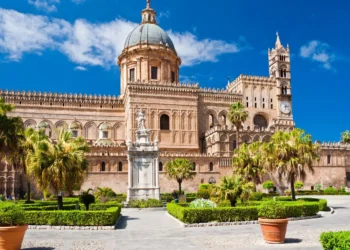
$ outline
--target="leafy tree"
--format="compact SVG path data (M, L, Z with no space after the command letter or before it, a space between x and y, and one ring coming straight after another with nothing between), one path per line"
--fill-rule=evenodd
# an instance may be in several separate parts
M343 143L350 143L350 131L348 130L342 133L341 134L341 139Z
M269 180L267 182L266 180L263 184L263 188L269 190L269 189L273 189L275 186L273 182L274 181Z
M261 159L261 148L262 144L259 142L255 142L249 145L243 143L240 148L235 149L234 155L232 159L232 165L234 169L234 173L242 176L248 180L248 181L252 181L257 184L261 182L261 178L264 173L264 169L262 168Z
M194 170L194 168L192 163L187 159L177 158L167 163L165 167L165 171L166 171L165 175L170 179L174 179L178 182L179 188L179 194L181 194L181 185L184 180L189 180L193 179L196 173L192 171Z
M303 189L304 183L300 181L296 181L298 182L295 182L294 186L296 190L300 190L302 187Z
M81 186L82 183L88 171L88 162L85 157L85 154L89 149L87 144L83 138L73 138L71 133L64 130L62 130L59 136L57 143L49 143L47 149L43 150L35 150L33 154L31 154L29 162L29 174L35 178L38 186L42 191L51 188L57 194L63 190L67 190L70 194L75 186ZM59 209L63 209L63 202L58 195L58 203Z
M307 172L313 173L313 161L319 159L318 150L319 152L319 145L313 143L312 140L311 135L307 134L301 129L294 129L293 131L287 132L280 131L275 133L272 137L269 143L264 146L264 151L262 154L262 161L265 168L272 172L277 171L277 172L281 181L284 176L290 184L291 189L292 199L295 200L295 189L294 184L297 179L304 180L306 176Z
M232 207L236 206L237 200L239 199L244 200L249 198L249 194L255 190L255 186L253 182L248 182L244 177L239 175L236 175L231 177L225 176L222 179L220 185L218 185L213 188L213 199L217 202L221 202L227 200L231 201L230 202Z
M248 111L245 110L243 105L239 102L232 103L229 109L229 113L228 117L231 122L236 128L236 145L238 149L239 147L239 130L241 127L243 122L245 122L248 117Z

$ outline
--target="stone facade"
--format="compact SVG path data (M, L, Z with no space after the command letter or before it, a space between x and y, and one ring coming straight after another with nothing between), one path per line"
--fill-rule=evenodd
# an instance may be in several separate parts
M120 71L120 96L99 96L95 95L24 92L0 90L0 95L6 102L16 105L16 110L9 115L22 117L25 126L44 130L51 139L55 140L62 127L68 129L76 136L83 136L91 146L91 152L87 154L90 164L88 176L82 188L110 187L119 193L126 193L128 185L128 165L126 141L136 141L135 134L137 127L137 111L142 110L146 117L146 126L150 131L150 141L159 140L159 178L161 192L168 192L178 187L177 183L164 178L164 168L167 162L177 157L185 157L194 163L197 174L194 180L183 183L186 191L195 191L199 183L218 182L222 176L232 172L231 163L232 152L236 145L235 128L228 119L228 108L234 102L241 102L250 114L240 133L240 142L268 141L273 133L278 130L288 131L295 127L292 112L292 101L290 59L290 48L283 46L278 35L275 48L268 50L269 76L251 76L241 75L222 89L202 88L197 84L179 82L179 69L181 61L169 36L157 25L155 12L148 1L146 9L142 11L142 23L128 37L123 51L118 60ZM322 144L321 161L316 163L315 174L306 180L306 188L310 188L318 183L328 186L350 185L350 146L338 144ZM24 179L14 166L0 163L0 193L13 194L26 187L22 185Z

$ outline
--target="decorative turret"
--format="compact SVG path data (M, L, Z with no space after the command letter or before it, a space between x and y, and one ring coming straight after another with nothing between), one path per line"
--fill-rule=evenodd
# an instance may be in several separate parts
M150 0L147 0L147 4L146 9L145 8L142 12L142 24L150 23L153 24L157 24L156 19L156 13L150 6Z

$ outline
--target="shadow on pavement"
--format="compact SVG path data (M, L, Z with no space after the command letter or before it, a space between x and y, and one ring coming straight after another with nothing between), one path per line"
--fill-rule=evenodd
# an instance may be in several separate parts
M285 244L295 244L300 243L303 241L301 239L293 238L286 238L285 240Z
M139 218L134 218L127 216L125 216L121 215L121 218L117 224L115 228L118 229L125 229L127 227L128 221L135 220L139 220Z

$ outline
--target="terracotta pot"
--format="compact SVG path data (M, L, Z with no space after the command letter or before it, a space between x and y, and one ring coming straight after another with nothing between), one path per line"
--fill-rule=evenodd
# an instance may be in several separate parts
M287 229L288 219L265 219L259 218L258 220L261 227L264 239L267 243L274 244L280 244L284 243L285 239L286 231Z
M0 227L0 250L20 250L25 233L28 227L28 225L23 225L25 226L21 226L15 227L17 226L11 227Z

